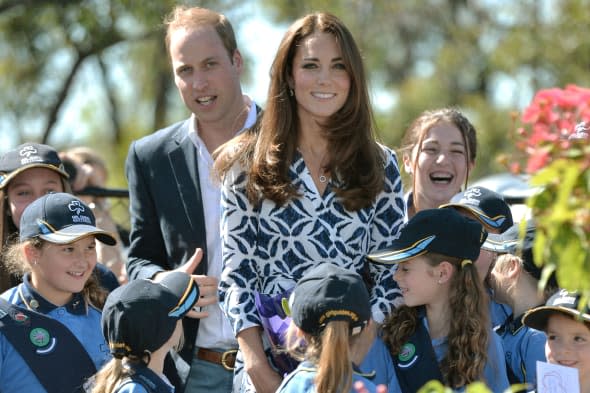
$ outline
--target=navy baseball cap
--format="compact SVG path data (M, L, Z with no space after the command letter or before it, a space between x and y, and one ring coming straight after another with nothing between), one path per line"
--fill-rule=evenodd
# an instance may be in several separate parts
M462 215L454 209L442 209L429 209L420 211L408 221L402 229L398 238L394 240L392 246L384 250L368 255L369 260L384 264L393 264L400 263L429 252L437 253L447 256L474 261L478 258L481 246L487 237L487 233L479 222Z
M311 334L317 334L321 332L328 322L336 320L349 321L351 328L351 335L358 334L367 324L371 316L371 309L368 291L361 276L354 272L330 263L322 263L307 272L298 282L289 299L289 307L292 319L296 326L305 332Z
M21 217L20 224L20 240L24 241L36 237L55 244L68 244L90 235L94 235L96 239L108 245L116 245L116 239L112 234L96 227L96 221L91 209L83 202L73 195L65 193L50 193L39 198L26 207Z
M470 212L488 229L497 229L501 233L510 228L513 224L512 214L509 206L501 195L493 191L486 188L477 186L478 187L471 187L453 197L449 203L439 206L442 208L446 208L450 207L455 208L464 209Z
M45 168L55 171L66 179L70 177L65 170L64 166L58 155L57 151L50 146L42 144L32 143L26 143L20 145L4 154L0 159L0 189L4 188L10 181L20 173L28 169L36 167Z
M580 307L581 294L577 292L569 292L566 290L560 290L548 299L545 305L532 309L525 313L522 320L524 324L535 329L545 331L547 326L548 319L551 314L560 313L579 319L584 322L590 323L590 308L588 302L580 311Z
M120 359L124 356L134 355L141 357L147 351L152 352L158 349L172 337L178 320L182 319L192 308L199 298L199 288L190 275L182 272L173 271L163 276L162 280L157 282L147 279L137 279L117 288L110 293L103 308L101 322L103 334L108 343L113 356Z

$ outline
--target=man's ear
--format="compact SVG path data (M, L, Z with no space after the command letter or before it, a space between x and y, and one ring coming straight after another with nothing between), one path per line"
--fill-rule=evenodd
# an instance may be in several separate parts
M234 65L238 70L241 73L243 66L243 59L241 54L239 50L237 49L236 48L232 56L232 62Z

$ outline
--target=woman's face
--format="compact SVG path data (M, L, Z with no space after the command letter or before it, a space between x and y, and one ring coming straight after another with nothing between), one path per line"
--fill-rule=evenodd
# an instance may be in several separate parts
M557 312L550 315L546 329L547 339L545 350L548 363L558 364L564 366L577 368L579 372L581 391L586 393L590 388L590 329L586 324L576 321L570 317Z
M8 201L11 214L14 225L18 228L20 225L20 220L22 213L27 206L35 200L48 193L55 192L63 192L64 189L61 175L51 169L43 168L31 168L22 172L12 179L8 185L7 190Z
M439 122L428 131L420 146L415 146L411 153L411 157L404 155L404 163L406 171L414 176L414 192L419 199L428 202L426 208L436 208L442 204L449 202L452 197L460 191L466 180L468 172L467 159L467 150L460 131L456 126L447 122Z
M298 107L298 114L302 125L310 124L314 128L318 121L322 122L342 108L348 96L350 89L350 77L347 71L341 50L334 36L328 33L315 33L302 40L296 51L293 61L291 87L294 91Z
M54 304L60 306L67 303L74 293L81 292L94 269L97 261L95 236L91 235L69 244L55 244L46 242L41 249L30 249L27 253L27 259L31 269L31 282L34 288L45 298Z

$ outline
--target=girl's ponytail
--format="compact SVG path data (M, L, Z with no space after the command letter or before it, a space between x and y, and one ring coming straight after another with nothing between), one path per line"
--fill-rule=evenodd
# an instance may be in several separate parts
M317 393L346 392L350 390L352 382L352 361L350 349L350 325L348 321L331 321L326 326L321 334L317 339L321 341L321 350L319 354L318 371L315 380L316 389Z

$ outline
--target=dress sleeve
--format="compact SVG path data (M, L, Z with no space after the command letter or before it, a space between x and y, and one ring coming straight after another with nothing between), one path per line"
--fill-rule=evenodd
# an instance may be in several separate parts
M392 241L397 238L400 227L404 219L404 206L402 182L395 153L390 149L383 146L385 162L385 171L384 188L375 201L375 215L371 230L371 243L369 247L369 253L389 247ZM402 299L400 290L393 278L396 266L389 266L370 262L369 269L374 281L374 285L371 292L372 316L378 323L382 323L386 315L401 303Z
M261 325L255 304L255 292L259 287L259 281L256 259L256 246L258 226L258 213L247 198L245 188L247 175L235 166L226 176L221 188L221 232L223 269L219 285L219 298L221 307L229 321L236 335L241 331L249 327Z

